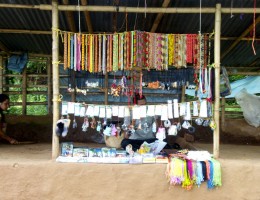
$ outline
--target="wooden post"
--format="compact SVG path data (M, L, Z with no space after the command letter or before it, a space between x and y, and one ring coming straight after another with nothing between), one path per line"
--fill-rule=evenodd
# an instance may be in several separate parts
M4 93L3 92L3 58L0 54L0 94Z
M47 60L47 82L48 86L47 91L48 89L47 93L48 99L47 98L48 108L48 114L53 114L52 111L52 100L51 102L52 98L52 80L51 82L52 77L51 74L52 76L51 69L51 62L49 58Z
M53 124L52 145L52 159L56 159L59 155L59 136L58 138L55 131L56 125L57 120L58 122L59 116L59 98L60 100L59 93L59 67L58 63L59 55L59 39L58 30L59 26L58 19L58 4L57 0L53 0L52 3L52 67L53 77L52 75L53 83Z
M23 69L22 78L22 115L26 115L27 111L27 81L26 66L24 70Z
M222 97L221 102L221 129L223 132L225 125L225 97Z
M213 154L215 158L218 158L219 156L219 132L220 128L219 117L220 95L220 45L221 25L221 4L216 4L215 21L215 26L214 45L214 54L215 74L215 95L214 114L214 118L216 125L216 127L214 131L213 143Z
M108 72L106 72L105 77L105 82L104 97L104 102L106 106L108 103Z
M182 88L181 101L181 102L185 102L185 95L186 89L186 85L183 85Z

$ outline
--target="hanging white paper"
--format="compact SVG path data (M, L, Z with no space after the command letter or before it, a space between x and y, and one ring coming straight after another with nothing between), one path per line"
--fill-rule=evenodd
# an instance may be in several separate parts
M107 119L111 119L112 117L112 108L108 106L106 108L106 117Z
M162 106L160 105L156 105L155 108L155 115L161 116L162 112Z
M200 103L200 112L199 116L202 117L206 118L207 116L207 101L206 100L202 100Z
M137 106L134 106L132 109L132 115L133 113L132 119L140 119L140 109L139 108L141 107Z
M167 104L168 110L167 109L168 113L168 119L173 119L173 106L172 108L173 105L171 100L168 100L168 106Z
M193 101L193 116L198 116L198 103L195 101Z
M175 99L173 100L174 104L174 118L179 118L179 110L178 103L178 99Z
M185 116L186 110L186 102L182 103L180 103L180 116Z
M129 107L125 107L124 116L126 117L130 117L130 111Z
M120 118L124 118L125 117L124 112L125 114L125 106L119 106L118 117Z
M86 108L84 105L81 105L80 108L80 117L84 117L85 116Z
M68 114L74 114L74 102L68 102Z
M147 106L143 105L144 106L139 106L140 118L145 118L148 116L146 114L147 110Z
M106 108L102 106L100 107L99 118L105 118L106 116Z
M100 106L99 105L95 105L94 108L94 116L98 117L99 115Z
M147 117L148 116L152 117L155 116L155 106L153 105L148 105L147 113Z
M89 105L87 109L86 114L87 116L92 117L94 116L94 106L90 105Z
M119 112L119 106L112 106L112 115L114 116L118 116Z
M191 113L190 106L190 102L186 102L186 112L184 118L184 120L191 120Z
M74 116L80 116L80 103L75 103L74 106Z
M68 103L66 102L62 102L62 115L67 115L68 113Z
M167 120L168 120L168 107L165 103L165 105L162 105L161 108L161 119L162 121Z

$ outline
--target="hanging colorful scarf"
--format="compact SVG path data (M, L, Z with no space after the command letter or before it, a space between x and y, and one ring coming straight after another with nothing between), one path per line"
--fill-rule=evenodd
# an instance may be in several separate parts
M85 64L85 70L86 72L89 68L89 64L88 62L89 58L88 60L89 53L88 48L88 35L85 35L85 62L84 60Z
M67 59L67 68L70 69L70 65L71 53L70 54L71 50L70 46L71 38L70 33L68 33L67 40L68 47L67 45L68 50L66 51L68 51L67 54L68 58Z
M70 39L70 69L73 69L74 59L74 38L73 34L71 34Z
M106 35L102 35L102 70L103 74L106 74L107 69L106 68L106 56L107 58L106 54L107 50L106 52L106 45L107 43L106 42L107 38L106 40Z
M94 72L97 73L98 71L98 35L94 35L94 63L93 61L94 65Z
M101 72L102 70L102 65L101 61L102 55L101 57L102 47L101 49L102 41L100 33L98 36L98 72Z
M82 47L81 52L81 69L84 70L85 68L85 36L83 33L82 35L81 42L82 40L81 45L81 49Z
M204 180L204 178L202 170L202 165L200 161L197 161L196 166L196 183L198 186L199 187Z
M168 70L168 36L167 34L163 34L162 45L162 69L164 70Z
M118 47L118 34L114 34L113 37L113 62L112 67L113 65L113 71L118 71L118 54L119 56Z
M94 68L93 64L94 66L93 60L94 62L93 54L94 56L93 47L93 35L89 35L89 72L92 73L94 72Z
M212 158L211 161L212 163L213 161L213 167L214 165L213 170L213 182L214 186L220 186L222 185L221 176L221 169L220 162Z
M81 65L80 67L81 61L81 51L80 53L81 45L81 36L79 32L77 35L77 59L76 66L76 70L79 71L81 70Z
M68 60L67 62L68 58L68 51L67 46L68 48L67 41L68 43L67 34L65 31L64 36L64 69L65 71L68 67Z
M185 160L184 161L184 168L183 166L184 170L184 179L182 183L182 187L187 190L191 190L192 188L192 181L191 181L189 176L188 173L187 162L189 161Z
M167 165L166 175L171 185L181 185L183 180L184 180L184 161L178 158L174 158L176 157L172 158L171 159L171 160Z
M144 45L143 52L144 56L143 59L144 59L143 61L145 69L147 69L148 71L149 67L149 34L145 32L144 31L143 37Z
M78 44L77 39L77 35L75 32L74 37L74 59L73 68L75 72L77 69L77 57L78 59L77 54L77 46Z

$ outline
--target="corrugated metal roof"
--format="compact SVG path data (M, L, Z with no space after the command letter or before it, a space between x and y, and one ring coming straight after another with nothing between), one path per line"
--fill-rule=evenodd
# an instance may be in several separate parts
M241 13L237 14L232 14L232 8L253 8L254 1L250 0L242 0L238 1L230 0L212 0L208 1L192 0L171 0L168 7L193 7L200 8L200 1L203 8L208 7L215 8L217 3L221 3L222 8L230 8L230 14L222 14L221 29L221 33L222 37L239 37L253 22L253 14L245 14ZM91 12L90 15L94 33L115 32L113 22L116 17L117 22L116 27L116 32L120 32L134 30L150 31L157 15L156 13L128 13L96 12ZM52 15L50 10L10 8L0 8L0 29L9 29L32 30L51 31L52 23ZM201 18L199 13L195 14L182 14L164 14L158 26L156 32L167 33L199 33L197 32L208 33L213 32L215 23L215 17L214 13L210 14L201 13ZM32 34L0 33L0 41L6 48L12 52L19 52L23 51L40 54L47 54L51 55L52 49L52 38L51 34ZM256 57L253 53L251 42L243 40L221 60L221 64L227 66L246 66L255 62L255 66L260 66L259 56L260 52L259 41L255 41L254 45L257 53ZM118 0L119 6L140 7L145 7L145 2L148 7L161 7L164 1L162 0ZM51 5L51 0L1 0L2 4L34 5L47 4ZM73 12L73 17L77 31L87 32L87 26L85 17L83 13ZM88 5L111 6L115 6L116 0L88 0ZM59 12L59 25L61 30L70 31L65 12ZM221 40L221 53L225 52L235 40ZM256 25L256 35L259 40L260 34L260 25ZM70 0L69 5L77 5L78 1L74 0ZM63 49L61 41L60 44L60 54L63 55ZM252 31L245 36L252 37ZM59 0L59 4L62 4L62 0ZM260 15L257 13L256 18Z

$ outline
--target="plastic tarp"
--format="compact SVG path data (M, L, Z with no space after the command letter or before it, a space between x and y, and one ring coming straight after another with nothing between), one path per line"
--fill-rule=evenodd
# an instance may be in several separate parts
M246 89L249 94L253 94L260 93L260 76L249 76L244 79L243 79L230 83L231 89L231 94L225 97L226 98L233 98L244 88ZM191 96L195 96L195 89L186 89L186 94Z

